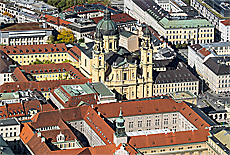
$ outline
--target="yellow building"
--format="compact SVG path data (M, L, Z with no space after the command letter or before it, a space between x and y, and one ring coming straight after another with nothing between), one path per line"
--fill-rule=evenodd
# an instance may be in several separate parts
M28 65L33 62L34 62L38 59L43 62L47 61L46 60L56 63L61 63L66 60L70 60L74 66L78 66L79 60L77 57L77 54L74 53L73 50L67 50L67 48L64 43L60 43L62 44L52 44L32 45L24 45L6 46L2 46L1 45L0 50L4 51L7 55L15 61L16 61L21 65Z

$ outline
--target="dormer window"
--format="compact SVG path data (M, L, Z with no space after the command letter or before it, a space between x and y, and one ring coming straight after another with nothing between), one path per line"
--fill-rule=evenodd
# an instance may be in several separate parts
M65 135L61 133L61 130L59 135L57 135L56 139L57 137L57 142L64 142L65 140Z

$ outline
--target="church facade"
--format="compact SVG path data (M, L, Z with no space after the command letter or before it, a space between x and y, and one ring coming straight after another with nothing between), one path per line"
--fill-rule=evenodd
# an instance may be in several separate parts
M143 34L141 40L141 45L139 50L132 52L129 51L123 47L119 47L119 31L117 26L115 22L111 18L110 12L107 9L104 14L104 18L98 22L96 29L95 36L95 42L93 46L89 49L82 52L80 65L80 69L83 74L88 77L92 78L92 82L104 82L107 87L116 93L118 99L133 99L153 96L167 93L167 91L162 91L162 93L154 94L154 85L156 84L154 81L154 72L160 67L156 67L154 64L156 60L153 58L156 54L156 48L161 47L165 47L167 45L162 44L157 47L151 41L151 32L148 27L144 29ZM165 60L170 59L174 59L174 56L170 56L170 58L162 58Z

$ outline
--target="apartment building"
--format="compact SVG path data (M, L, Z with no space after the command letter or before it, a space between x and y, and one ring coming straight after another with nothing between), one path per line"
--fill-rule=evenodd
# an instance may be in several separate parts
M204 62L204 73L203 77L209 87L216 93L229 92L230 90L230 79L229 81L230 75L230 57L210 57L209 59Z
M19 137L21 129L20 128L21 126L19 121L15 118L9 118L5 119L0 119L0 133L4 140L8 142L8 144L12 150L16 153L19 153L21 148L20 145L20 137Z
M53 31L53 28L47 28L46 24L44 23L19 23L12 26L7 27L0 30L1 40L1 44L6 45L29 45L46 44L47 41L49 36L52 35Z
M61 63L66 60L70 60L72 61L71 63L72 65L77 66L79 62L79 57L76 53L73 47L72 49L68 51L67 48L64 43L60 43L62 44L50 44L30 45L25 45L5 46L1 46L0 49L12 59L17 62L21 65L28 65L31 63L32 63L38 59L43 62L44 62L47 60L51 62L57 63Z
M189 44L204 43L209 43L214 41L214 26L205 19L199 18L192 18L188 17L184 18L177 17L175 18L171 17L167 11L166 11L153 1L147 0L142 1L134 0L130 1L126 0L124 2L125 8L125 12L141 22L144 22L150 25L156 29L160 35L161 35L168 39L168 41L172 42L174 44L181 44L185 43Z
M225 19L227 20L223 20L219 22L219 30L221 33L221 41L224 42L229 42L230 40L230 34L229 36L230 28L230 19Z
M229 127L214 127L210 132L210 137L209 135L207 143L208 145L208 152L210 155L219 154L226 155L230 154L230 149L228 145L229 143L229 137L230 139L228 132L229 134Z

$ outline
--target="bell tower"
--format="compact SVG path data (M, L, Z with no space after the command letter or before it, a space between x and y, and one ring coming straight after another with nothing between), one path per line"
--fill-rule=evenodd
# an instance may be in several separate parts
M151 32L147 26L145 30L144 29L142 38L141 47L141 64L143 72L142 75L145 83L147 83L147 84L144 85L144 89L143 93L146 93L142 95L144 96L142 97L152 96L152 89L147 90L149 89L146 88L151 88L152 86L152 84L150 84L148 85L148 82L152 82L153 78L153 44L151 42Z
M93 57L92 70L93 74L92 72L93 77L92 75L92 80L93 82L97 82L104 81L105 77L105 62L104 55L103 42L103 38L102 33L98 30L97 29L95 36L95 43L93 49Z
M116 131L114 135L114 142L116 145L117 146L121 143L127 143L127 136L125 130L125 124L124 126L125 121L122 115L122 108L120 108L119 118L116 119Z

